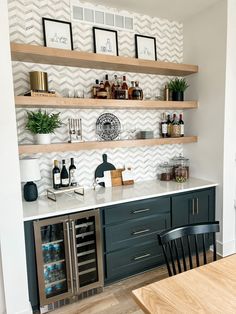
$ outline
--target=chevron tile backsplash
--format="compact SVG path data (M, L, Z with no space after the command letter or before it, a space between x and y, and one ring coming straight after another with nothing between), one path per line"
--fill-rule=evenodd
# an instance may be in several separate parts
M165 145L161 146L99 150L62 153L41 154L35 155L39 158L42 178L38 183L39 189L39 194L43 194L47 187L51 186L51 171L53 159L65 159L69 162L69 157L74 157L78 170L78 179L81 185L91 188L94 178L94 170L102 161L102 154L107 152L109 161L117 167L121 167L125 164L133 167L136 181L146 180L156 178L157 174L157 167L160 162L165 161L183 151L182 145ZM9 10L10 32L11 41L30 44L43 45L42 16L60 20L72 21L74 50L93 52L92 24L71 20L71 4L79 1L73 0L42 0L38 1L28 0L8 0ZM119 55L134 57L135 53L134 34L138 33L156 38L158 61L182 62L183 56L183 26L178 22L132 13L134 32L118 29L118 35ZM29 72L39 70L48 72L49 82L49 89L54 89L59 93L63 95L76 92L83 92L86 97L90 97L91 87L96 78L103 79L105 74L103 70L84 69L68 67L34 64L29 63L13 62L14 89L17 96L29 90ZM159 136L159 124L162 111L148 110L86 110L72 109L68 110L60 109L62 121L66 123L69 117L82 117L84 140L96 140L95 123L99 115L105 112L110 112L114 114L120 119L122 126L121 138L127 138L133 130L153 130L155 137ZM115 74L127 76L128 81L139 80L145 94L150 93L152 97L158 95L169 77L134 73L115 73L111 71L106 71L110 78ZM33 136L24 129L26 117L26 110L18 108L16 112L19 143L33 143ZM68 140L68 132L66 125L56 131L52 138L52 142L62 142ZM108 11L108 8L98 5L96 6L83 2L83 6L89 6L101 11ZM130 15L130 12L109 8L109 13ZM60 110L52 110L57 113Z

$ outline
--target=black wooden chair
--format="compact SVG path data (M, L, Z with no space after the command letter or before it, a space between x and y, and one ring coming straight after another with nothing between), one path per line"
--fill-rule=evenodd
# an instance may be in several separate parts
M216 261L216 242L215 233L219 231L219 221L215 222L211 222L192 224L178 227L166 230L158 234L158 239L159 243L162 247L165 260L169 275L169 276L176 275L177 271L176 270L180 273L187 270L187 260L189 260L189 268L192 269L193 267L193 256L196 255L196 265L200 266L199 252L202 251L204 264L207 264L207 257L206 250L209 246L209 241L213 246L213 260ZM181 268L181 258L183 264Z

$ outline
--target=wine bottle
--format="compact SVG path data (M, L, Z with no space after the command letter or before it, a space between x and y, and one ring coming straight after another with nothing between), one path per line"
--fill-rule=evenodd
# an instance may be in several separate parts
M181 137L184 137L184 127L183 114L180 114L179 119L180 129L180 133Z
M71 158L71 163L69 169L69 176L70 186L77 186L76 176L75 174L76 170L76 166L74 164L74 158Z
M178 120L177 119L176 114L173 114L173 118L171 132L171 137L180 137L180 125Z
M167 137L171 137L171 132L172 124L170 116L170 114L168 114L167 117Z
M62 163L61 178L61 186L64 187L68 187L69 185L69 177L67 169L66 168L65 161L63 158Z
M167 124L166 115L165 113L162 114L161 129L161 134L163 138L166 138L168 134Z
M61 185L60 170L58 166L58 161L56 160L54 160L54 166L52 170L53 183L53 187L54 189L58 189L62 186Z

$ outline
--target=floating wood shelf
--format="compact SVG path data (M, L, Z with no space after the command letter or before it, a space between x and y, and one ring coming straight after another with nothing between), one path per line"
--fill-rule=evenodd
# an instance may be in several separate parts
M15 103L16 107L23 108L69 108L92 109L193 109L198 107L198 101L165 101L145 100L141 101L133 100L97 99L72 98L52 97L45 97L15 96Z
M102 149L106 149L127 147L134 147L149 146L169 144L184 144L197 142L197 136L185 136L187 137L173 138L164 138L150 139L128 140L106 141L83 142L77 143L59 143L44 145L19 145L19 154L29 154L44 153L57 152L78 151L83 150Z
M165 75L172 76L184 76L199 72L198 71L198 66L194 65L181 64L168 62L143 60L135 58L117 56L113 56L93 53L60 49L46 47L26 44L20 44L12 42L11 45L11 52L12 60L17 61L37 63L85 68L89 68L107 70L130 72Z

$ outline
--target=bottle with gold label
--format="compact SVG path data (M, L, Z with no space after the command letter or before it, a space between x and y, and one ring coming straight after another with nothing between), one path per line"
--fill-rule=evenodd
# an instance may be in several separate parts
M92 96L93 98L97 98L97 93L100 88L99 80L97 79L96 78L95 85L93 85L92 90Z
M98 91L97 92L97 98L100 99L106 99L107 97L107 90L106 92L105 87L103 81L100 82L100 87Z
M171 137L180 137L181 135L181 128L178 120L176 114L174 114L173 117L172 125L171 130Z

